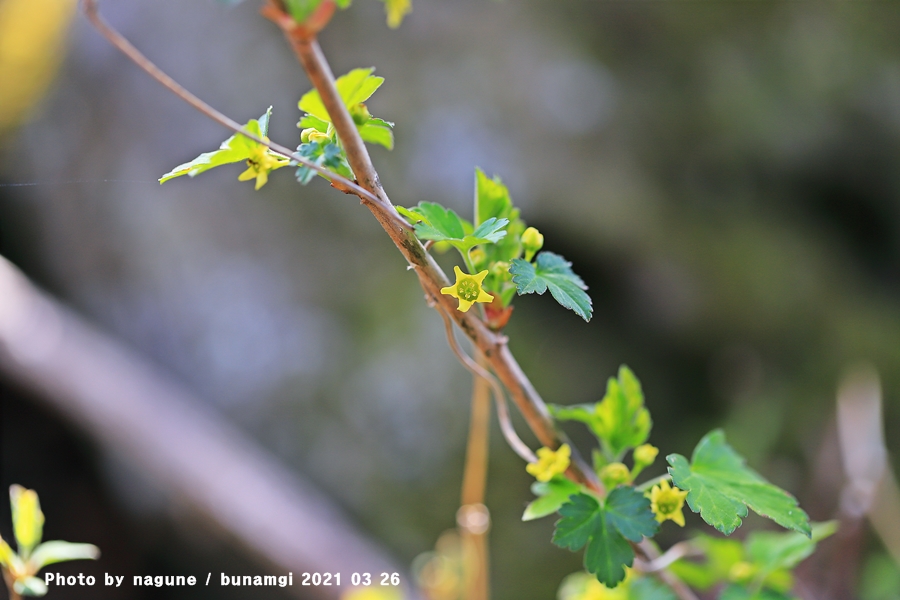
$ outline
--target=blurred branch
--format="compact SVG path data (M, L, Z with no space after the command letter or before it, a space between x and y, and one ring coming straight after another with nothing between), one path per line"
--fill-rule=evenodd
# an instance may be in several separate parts
M385 552L356 532L330 501L216 414L204 408L201 402L121 345L97 331L38 290L9 262L0 256L0 372L21 387L37 394L99 441L109 453L129 459L176 498L190 506L276 570L299 572L403 572L387 559ZM292 588L327 599L338 598L340 587Z
M841 495L841 512L852 518L866 517L894 560L900 565L900 491L888 461L888 452L885 444L882 411L882 396L880 382L877 372L872 368L863 366L854 369L842 380L837 397L837 421L842 460L847 481Z

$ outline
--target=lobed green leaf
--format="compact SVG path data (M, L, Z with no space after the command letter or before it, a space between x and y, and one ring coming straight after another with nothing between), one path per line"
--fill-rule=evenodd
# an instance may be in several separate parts
M599 581L608 587L615 587L625 578L625 566L631 567L635 556L628 540L639 541L644 535L654 535L658 528L649 503L641 494L632 488L626 486L617 488L610 493L603 505L594 497L584 493L575 494L558 509L562 517L557 523L552 540L555 545L575 551L585 548L584 565L587 571L596 575Z
M519 295L534 293L541 295L549 289L553 297L560 304L576 313L586 321L590 321L592 314L592 301L585 291L587 287L578 275L571 270L571 263L555 253L545 251L538 254L535 265L519 258L513 260L509 271L513 276L512 280L516 287Z
M687 502L693 512L699 512L704 521L728 536L741 524L749 509L787 528L811 537L809 518L790 494L774 485L746 466L744 459L726 443L724 433L720 430L714 430L705 436L696 446L690 464L683 455L671 454L666 458L670 466L668 470L676 486L688 491Z
M504 229L508 223L507 219L499 219L492 218L482 223L473 230L472 224L459 217L452 209L447 209L436 203L420 202L418 206L411 209L404 209L403 214L414 221L418 221L415 226L417 237L424 240L432 240L438 242L448 242L462 252L466 252L476 245L495 243L503 238L507 233Z

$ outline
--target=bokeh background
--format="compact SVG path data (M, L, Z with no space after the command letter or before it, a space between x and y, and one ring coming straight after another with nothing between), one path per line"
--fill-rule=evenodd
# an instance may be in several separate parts
M320 41L336 73L373 65L387 81L368 104L374 115L397 122L395 150L371 150L386 189L396 204L438 201L470 216L475 165L503 178L528 223L545 233L545 248L565 255L590 287L596 314L588 325L544 296L520 298L507 331L512 349L546 401L564 404L597 401L620 364L628 364L642 380L655 425L650 440L664 451L688 454L701 434L718 425L756 469L797 495L816 521L836 515L843 476L834 438L834 394L846 369L865 361L881 374L887 447L900 459L900 24L897 2L734 2L414 0L414 10L397 32L386 28L381 2L360 0L336 17ZM367 211L320 180L302 188L283 169L259 192L236 180L240 165L158 185L158 176L220 143L228 134L155 83L106 43L65 0L31 2L32 16L0 34L0 252L43 288L108 335L125 343L321 491L400 565L407 565L455 523L472 380L449 352L438 316L425 305L415 277ZM253 556L175 511L171 493L8 376L2 380L2 486L17 482L39 490L47 518L47 536L96 543L106 552L101 565L67 565L72 571L150 574L261 570ZM230 6L206 0L109 0L101 4L106 17L175 79L241 123L274 106L270 137L288 146L298 143L296 101L310 86L275 26L258 16L259 1ZM495 427L487 502L492 512L493 581L496 599L553 598L561 577L580 568L580 558L549 545L552 519L521 524L530 479ZM900 575L877 538L863 528L855 540L862 550L848 570L847 589L867 600L900 598ZM250 598L249 590L51 590L57 598ZM13 0L0 0L0 25L11 22ZM588 437L573 427L575 442L588 453ZM670 543L682 533L663 528Z

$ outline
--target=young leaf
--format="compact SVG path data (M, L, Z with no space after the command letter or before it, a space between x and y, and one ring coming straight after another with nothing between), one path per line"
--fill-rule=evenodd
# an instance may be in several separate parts
M705 436L698 444L693 452L691 464L683 455L671 454L666 458L670 466L668 470L676 486L688 491L687 502L693 512L699 512L703 520L727 536L742 524L742 518L748 514L748 507L758 514L772 520L786 528L800 532L811 538L811 532L808 516L798 505L794 497L771 483L746 466L744 459L726 443L724 433L720 430L714 430Z
M608 380L607 391L602 401L596 404L588 404L568 406L550 405L551 415L560 420L573 420L585 423L603 444L606 462L619 460L626 450L641 445L648 439L652 424L649 412L644 406L644 398L639 381L627 366L623 365L619 368L618 379L612 377Z
M41 541L44 521L44 516L41 510L37 493L33 490L29 490L14 483L10 488L10 495L14 535L18 544L19 553L23 558L27 558L33 547Z
M534 520L556 512L568 500L571 495L575 494L580 490L579 486L570 480L562 477L557 477L547 482L535 482L531 487L531 491L539 497L527 506L522 517L523 521Z
M332 143L322 144L315 142L301 144L298 148L298 154L317 165L325 167L338 174L352 180L354 176L348 164L343 150L337 145ZM295 175L302 185L309 183L318 172L304 165L299 165Z
M322 0L283 0L285 6L290 14L298 23L306 20L316 9L321 4Z
M340 96L348 108L354 105L365 101L383 84L384 78L372 75L375 69L371 68L357 68L338 78L335 83ZM300 109L328 123L332 121L318 91L313 89L302 96L298 105Z
M586 321L590 321L592 314L592 301L585 291L587 287L578 275L571 270L571 264L561 256L550 252L542 252L537 255L536 265L534 265L522 259L513 260L509 271L513 276L512 282L516 285L519 295L534 293L542 294L548 289L560 305L573 311Z
M811 538L796 532L781 533L764 531L750 533L747 539L747 550L750 557L759 565L762 572L767 574L779 569L792 569L813 553L818 542L832 535L837 529L837 521L811 524Z
M380 125L376 122L388 123L379 119L371 119L363 125L358 126L359 133L363 141L380 145L390 150L393 150L394 140L393 133L389 127Z
M97 559L100 554L99 548L91 544L79 543L71 543L63 541L50 541L39 545L31 555L28 561L34 572L38 571L46 565L72 560L89 559Z
M235 134L224 141L216 151L203 153L191 161L178 166L162 176L159 180L161 184L171 179L184 175L192 177L218 166L244 161L250 156L252 150L260 144L240 134ZM247 132L260 137L267 136L272 107L270 106L260 118L251 120L244 126Z
M425 240L446 241L464 253L476 245L494 243L502 239L507 234L503 229L509 222L505 219L490 218L472 231L472 225L459 217L452 209L447 209L436 203L420 202L418 206L411 209L405 209L404 215L419 221L415 226L417 237Z
M47 593L48 589L45 583L42 579L32 576L18 578L15 581L13 587L16 592L21 595L33 596L38 597L43 596Z
M657 531L658 525L649 509L649 504L634 488L622 487L612 491L607 499L605 508L593 497L583 493L576 494L558 510L563 517L557 522L552 541L558 546L576 551L586 546L584 564L586 570L596 575L599 581L608 587L614 587L625 578L624 566L632 566L634 555L625 535L634 541L640 540L643 535L651 535ZM644 499L645 503L639 503L638 498Z

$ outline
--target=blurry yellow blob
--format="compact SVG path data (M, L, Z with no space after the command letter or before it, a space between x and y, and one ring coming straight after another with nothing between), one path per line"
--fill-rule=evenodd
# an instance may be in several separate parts
M341 600L402 600L402 594L395 588L386 588L382 589L376 588L357 588L344 593L341 597Z
M75 12L77 0L0 0L0 133L22 121L30 109L46 91L62 58L66 32Z

